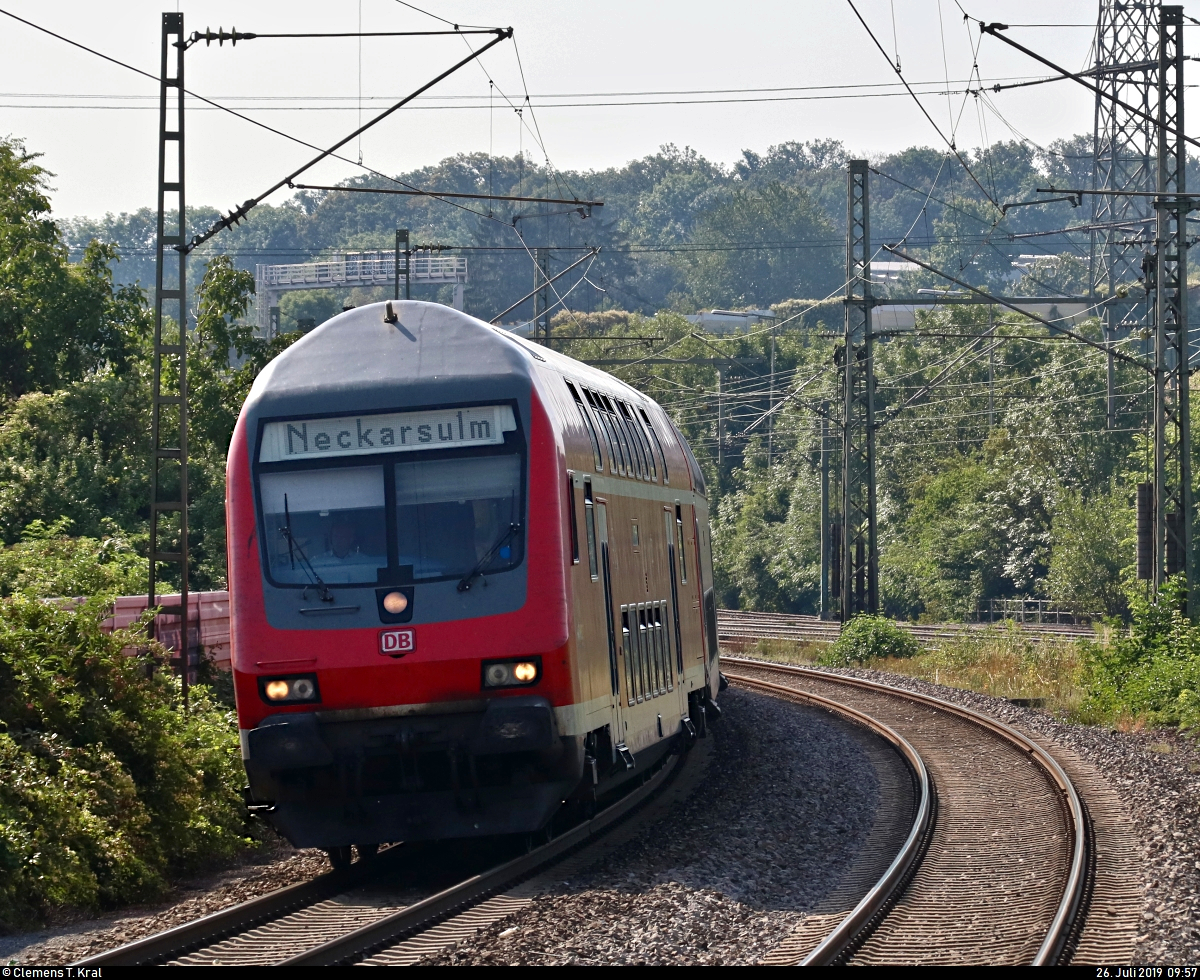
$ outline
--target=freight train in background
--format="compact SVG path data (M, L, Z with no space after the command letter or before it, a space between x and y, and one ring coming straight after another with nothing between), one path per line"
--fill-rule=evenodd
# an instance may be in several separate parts
M249 805L297 846L323 848L336 868L386 842L540 833L562 812L589 812L595 802L692 743L718 714L719 669L708 516L703 476L687 444L659 405L611 376L442 305L401 300L345 311L295 343L260 374L241 412L227 459L232 662Z

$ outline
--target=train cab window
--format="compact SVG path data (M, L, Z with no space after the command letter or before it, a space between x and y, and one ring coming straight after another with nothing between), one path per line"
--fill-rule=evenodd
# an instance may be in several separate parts
M479 572L494 572L517 566L521 559L523 536L521 525L521 456L505 454L395 463L395 506L399 565L411 565L416 579L447 578L466 574L486 560Z
M682 509L680 504L676 502L675 506L676 524L678 544L678 558L680 573L680 577L683 584L687 584L687 568L684 527L682 516Z
M259 475L269 576L274 581L287 584L311 584L311 570L328 584L375 583L378 571L388 565L383 466L358 466L265 473Z
M592 491L592 484L590 479L584 478L585 533L588 553L589 570L592 581L598 581L597 540L594 505Z

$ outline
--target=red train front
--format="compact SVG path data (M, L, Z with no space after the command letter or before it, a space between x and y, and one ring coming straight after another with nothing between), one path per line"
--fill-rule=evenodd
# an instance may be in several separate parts
M228 512L232 655L249 802L296 845L321 847L344 859L350 845L528 832L545 827L566 800L591 800L688 742L712 713L717 681L715 621L703 480L685 444L658 405L612 378L440 305L399 301L347 311L300 340L263 370L243 408L229 453Z

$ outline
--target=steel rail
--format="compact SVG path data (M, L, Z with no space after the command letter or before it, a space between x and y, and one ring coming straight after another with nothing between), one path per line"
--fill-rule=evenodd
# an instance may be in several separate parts
M280 962L289 965L318 965L342 962L355 958L355 953L367 951L439 922L446 914L475 903L583 845L635 810L678 773L685 757L682 753L662 766L644 784L612 804L592 818L522 856L473 877L373 923ZM394 846L368 861L359 861L344 871L330 871L307 882L290 885L194 920L72 963L72 967L143 965L165 962L231 937L263 923L384 877L405 849Z
M165 961L207 946L257 925L367 883L387 871L403 848L394 847L381 852L372 860L355 862L348 870L326 872L311 880L286 886L171 928L71 963L74 967L147 965Z
M664 765L641 786L594 817L528 853L471 878L373 923L280 962L280 966L307 966L347 964L355 962L382 948L418 933L516 883L585 844L593 837L609 828L639 806L677 773L686 757L682 754L675 756L674 765Z
M818 695L728 672L726 678L740 684L807 701L849 718L890 742L901 754L912 772L918 793L917 807L909 834L896 856L878 881L825 939L799 963L803 966L822 966L836 964L868 924L898 896L920 858L932 827L936 799L934 785L923 760L911 743L893 729L857 709Z
M871 681L798 666L777 664L744 658L721 657L724 663L741 664L754 669L812 678L828 683L841 684L918 702L961 718L990 731L1019 748L1037 762L1057 788L1069 828L1072 847L1072 859L1063 893L1047 933L1033 960L1032 966L1057 965L1073 929L1088 885L1089 843L1087 820L1082 801L1072 782L1060 765L1045 749L1010 726L976 711L930 696Z

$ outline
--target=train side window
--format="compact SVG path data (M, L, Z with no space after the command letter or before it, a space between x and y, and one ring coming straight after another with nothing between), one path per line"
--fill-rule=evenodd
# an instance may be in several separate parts
M650 479L648 466L644 458L644 453L632 420L627 415L621 402L617 401L617 405L622 411L615 416L622 429L626 434L634 460L638 478L644 480Z
M649 658L650 662L649 666L650 684L655 696L663 694L665 687L662 681L660 659L656 633L654 627L653 610L652 605L646 608L644 612L647 643L650 654Z
M617 403L626 421L627 426L638 445L638 450L641 457L646 480L657 483L656 464L653 452L648 439L635 412L623 401L618 400Z
M573 472L568 470L566 480L566 485L568 505L568 516L570 528L570 540L572 564L579 564L580 558L576 503L574 491Z
M634 414L632 418L632 424L637 430L649 468L650 478L653 482L658 482L658 461L656 457L654 448L638 415Z
M651 677L651 668L646 628L644 604L639 604L635 614L635 627L637 631L637 643L639 650L639 677L641 700L647 700L653 697L654 687Z
M640 547L640 541L639 526L636 519L632 523L632 544L635 551Z
M623 426L628 431L630 441L633 447L639 478L651 480L650 460L646 451L645 437L628 407L623 401L616 398L615 402L620 411L620 420Z
M612 406L611 402L605 396L604 401L608 409L608 416L611 424L616 434L626 460L629 475L642 479L642 472L641 463L634 450L633 441L628 433L622 420Z
M674 691L674 674L672 658L672 649L669 618L669 613L666 600L662 600L658 604L655 615L656 627L659 631L668 691Z
M632 470L632 466L624 448L612 417L606 412L600 412L599 417L606 430L610 444L613 448L613 455L618 461L619 473L623 476L628 475Z
M626 473L625 463L609 419L607 413L598 397L584 387L583 392L587 399L588 403L594 409L609 450L610 471L623 475Z
M682 509L678 501L675 505L676 524L678 543L678 556L681 580L684 585L688 582L684 526L682 518Z
M626 672L626 692L629 706L633 706L638 699L634 677L634 666L635 652L633 646L633 636L630 626L630 609L628 605L621 605L622 636Z
M575 386L571 381L564 379L567 386L572 395L584 426L589 436L593 449L595 468L598 473L604 469L601 449L594 425L587 408L580 396Z
M597 541L594 506L591 479L584 478L585 532L590 576L592 581L597 581L599 577L597 559Z
M662 464L663 480L664 485L669 484L669 473L664 450L655 430L645 410L639 407L638 410L643 420L658 451L659 457Z
M679 615L678 573L676 564L675 523L669 507L664 506L664 514L668 561L670 573L671 597L671 626L673 631L675 646L676 663L679 671L683 671L682 637Z

